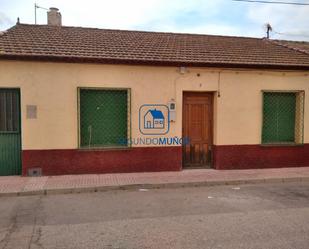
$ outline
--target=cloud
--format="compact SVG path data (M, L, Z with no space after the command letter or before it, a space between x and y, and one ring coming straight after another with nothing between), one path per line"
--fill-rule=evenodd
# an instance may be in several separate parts
M0 25L13 25L14 22L4 13L1 11L0 12Z
M37 4L43 7L48 8L52 6L58 7L62 13L63 21L63 25L72 26L79 26L118 29L131 29L155 31L177 32L226 35L244 35L257 36L261 37L263 33L252 32L241 19L243 7L231 3L224 0L209 1L201 0L188 1L186 0L146 0L133 0L129 1L125 0L89 0L86 2L67 0L37 0ZM22 23L33 23L34 18L33 13L33 5L25 4L25 0L20 2L24 4L17 4L17 0L8 1L7 10L10 10L10 16L20 16ZM39 9L37 12L37 19L39 24L46 24L46 10Z
M274 38L285 39L290 39L309 40L309 23L309 6L284 6L262 5L254 5L249 7L247 14L248 19L258 24L262 25L269 22L272 26L275 32L274 31L272 34ZM290 35L281 35L274 33L276 32L288 34Z
M185 18L189 22L202 16L207 17L215 15L218 5L223 0L215 1L208 1L198 0L194 1L176 0L146 0L136 0L126 1L122 0L106 1L93 0L90 5L86 8L81 5L75 4L75 8L68 10L66 5L59 1L59 5L63 4L63 9L61 6L61 10L64 14L63 15L64 22L66 22L70 25L90 26L116 28L146 28L152 30L158 29L158 24L163 25L166 27L180 25L185 25L183 18Z
M299 40L309 39L298 35L307 33L309 29L309 7L299 6L288 6L242 3L225 0L208 1L202 0L130 0L89 0L85 1L67 0L36 0L37 4L45 8L54 7L58 7L62 13L63 21L63 25L118 29L131 29L155 31L178 32L210 34L230 35L263 37L266 33L262 26L267 22L271 23L275 31L279 32L292 34L292 36L273 35L277 38L301 39ZM1 0L1 13L5 13L5 18L0 15L0 30L5 29L13 25L12 19L15 20L19 16L22 23L33 23L34 19L34 4L27 0ZM46 10L39 9L37 12L37 19L39 24L46 24Z

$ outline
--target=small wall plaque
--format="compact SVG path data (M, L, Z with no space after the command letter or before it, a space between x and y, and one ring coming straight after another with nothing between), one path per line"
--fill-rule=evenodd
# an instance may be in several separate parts
M37 106L35 105L27 105L26 108L26 118L29 119L37 119Z

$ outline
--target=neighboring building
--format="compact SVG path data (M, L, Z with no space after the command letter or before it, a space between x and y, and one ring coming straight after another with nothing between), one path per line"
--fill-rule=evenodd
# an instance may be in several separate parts
M37 25L17 24L0 35L0 175L21 174L26 175L30 169L42 170L42 175L152 171L175 171L183 168L208 166L218 169L236 169L309 166L309 102L305 98L309 91L309 56L306 52L286 46L276 41L253 38L170 33L112 30L61 26L61 15L52 12L50 25ZM152 111L158 106L166 106L170 103L176 106L170 121L164 119L164 130L160 126L154 127L155 133L140 132L140 106L148 106ZM149 111L151 125L158 125L167 115ZM188 138L188 142L181 146L181 137Z

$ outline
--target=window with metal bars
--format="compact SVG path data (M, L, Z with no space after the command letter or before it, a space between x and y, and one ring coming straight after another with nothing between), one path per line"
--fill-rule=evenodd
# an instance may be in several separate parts
M19 90L17 89L0 89L0 132L18 132L19 130Z
M262 139L262 144L301 144L303 143L304 101L304 91L292 92L280 92L270 91L268 92L263 92L263 116Z
M80 147L85 148L112 147L127 146L122 142L127 140L129 136L130 124L129 120L130 100L130 91L127 89L104 89L80 88L79 93L80 140Z

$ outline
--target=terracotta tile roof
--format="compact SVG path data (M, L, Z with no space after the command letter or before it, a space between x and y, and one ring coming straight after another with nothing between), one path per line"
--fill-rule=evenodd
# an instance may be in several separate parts
M228 67L263 68L309 69L309 58L308 54L279 45L264 39L222 36L185 34L153 32L114 30L63 26L59 27L44 25L17 24L5 32L0 37L0 59L36 60L57 61L132 64L175 65Z
M295 50L303 52L309 54L309 42L303 41L299 41L281 40L273 40L279 45L281 45Z

